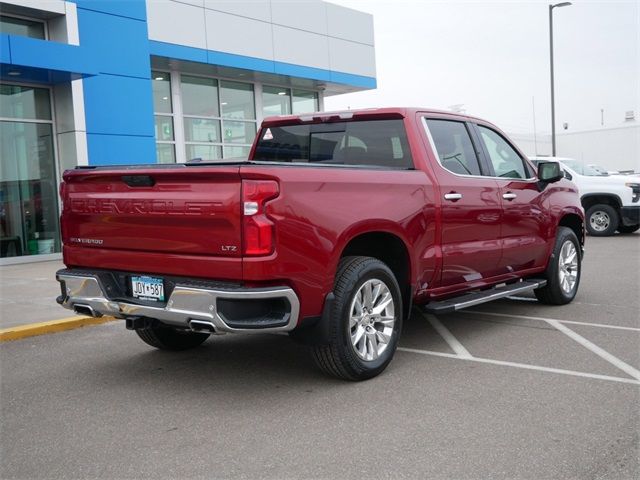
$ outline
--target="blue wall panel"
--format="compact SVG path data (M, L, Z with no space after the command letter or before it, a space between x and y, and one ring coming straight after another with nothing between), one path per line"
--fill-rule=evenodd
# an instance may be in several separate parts
M127 136L119 135L106 135L87 133L88 148L91 165L115 165L138 164L145 164L156 163L155 148L155 142L153 137Z
M77 4L78 7L99 12L146 21L146 7L145 0L69 0Z
M84 79L84 89L87 132L108 134L141 135L154 136L152 88L149 80L122 76L104 74Z
M12 35L8 37L11 54L11 63L17 66L21 66L72 72L82 74L96 74L97 70L94 53L87 47L70 45L62 43Z
M78 9L80 44L84 47L90 49L93 55L100 60L98 66L100 72L120 75L135 76L145 78L150 78L150 63L147 28L145 22L82 9Z
M0 34L0 63L4 63L11 64L11 58L9 42L9 36L5 34Z
M89 164L96 165L115 163L152 163L156 162L152 92L150 76L150 55L146 19L146 9L144 0L77 0L80 44L89 49L99 60L99 70L101 74L84 80L85 111L88 142Z

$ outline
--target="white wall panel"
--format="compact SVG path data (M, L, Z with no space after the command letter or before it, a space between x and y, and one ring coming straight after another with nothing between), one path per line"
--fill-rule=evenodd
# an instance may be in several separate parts
M148 24L149 38L153 40L205 49L206 43L204 9L186 3L164 0L146 1Z
M272 0L271 4L272 20L274 24L291 27L324 35L327 35L327 23L326 4L320 0Z
M271 60L273 60L273 50L271 24L256 20L211 10L205 10L206 16L207 48L211 50L219 51Z
M278 61L324 69L329 69L329 53L327 36L325 36L281 26L273 25L273 40L275 60Z
M370 45L374 45L374 40L373 19L372 15L362 12L339 6L330 3L326 3L328 27L328 35L343 39Z
M270 0L204 0L205 8L210 9L259 20L267 22L271 22L271 17Z
M204 6L204 0L173 0L171 1L176 1L182 3L184 3L203 8ZM157 0L145 0L148 1L159 1Z
M330 69L336 71L372 77L376 77L375 62L375 50L373 46L357 43L329 37Z

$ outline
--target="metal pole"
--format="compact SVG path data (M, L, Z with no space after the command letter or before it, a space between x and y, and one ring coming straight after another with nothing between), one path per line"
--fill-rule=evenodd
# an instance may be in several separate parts
M551 119L552 141L552 156L556 156L556 147L555 124L555 114L554 91L554 68L553 45L553 5L549 5L549 25L550 47L550 73L551 95Z

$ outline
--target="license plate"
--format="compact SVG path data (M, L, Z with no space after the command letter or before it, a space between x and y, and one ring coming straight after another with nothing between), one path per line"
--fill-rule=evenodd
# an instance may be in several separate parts
M164 289L163 280L160 278L145 276L132 276L131 281L132 293L133 297L145 300L160 301L164 301Z

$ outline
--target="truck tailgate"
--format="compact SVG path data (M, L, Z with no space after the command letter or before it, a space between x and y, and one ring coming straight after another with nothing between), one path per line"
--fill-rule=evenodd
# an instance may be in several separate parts
M230 260L241 255L241 182L238 165L190 167L177 165L172 168L121 168L76 170L65 172L62 193L63 198L62 233L64 245L74 249L74 257L78 258L78 249L84 249L89 256L94 248L96 256L104 256L107 250L155 254L148 258L156 258L159 253L183 258L187 256L223 257ZM149 265L149 271L153 271L153 265Z

